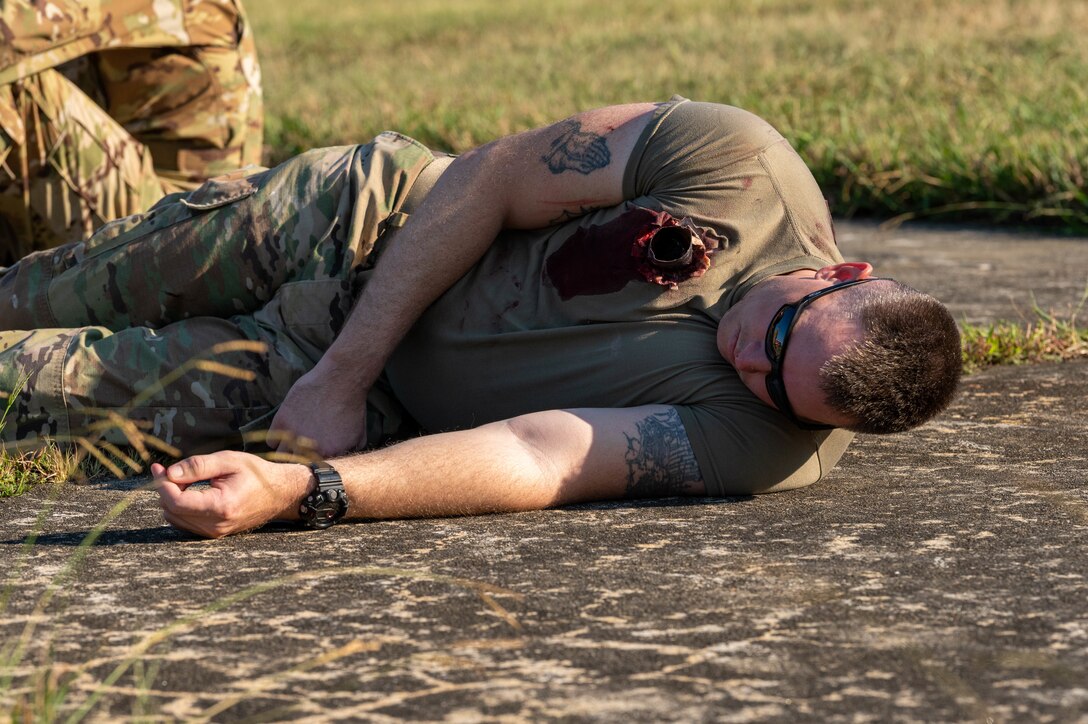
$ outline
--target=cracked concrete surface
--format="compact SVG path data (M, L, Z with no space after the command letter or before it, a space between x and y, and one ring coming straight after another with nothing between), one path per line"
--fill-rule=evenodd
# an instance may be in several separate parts
M23 498L0 500L0 549L10 581L0 644L27 643L11 685L0 684L0 711L66 681L65 712L89 703L91 719L538 721L1088 721L1088 404L1088 360L1068 364L997 368L969 377L956 404L936 421L908 435L860 438L828 480L808 489L758 498L606 504L504 516L343 525L321 534L274 528L217 542L195 540L164 527L153 496L134 481L36 490ZM1088 241L915 226L884 233L872 225L842 224L838 234L845 253L948 300L958 316L976 322L1030 313L1032 301L1059 310L1077 302L1088 281ZM79 544L115 504L128 504L89 549ZM51 599L50 585L65 582Z

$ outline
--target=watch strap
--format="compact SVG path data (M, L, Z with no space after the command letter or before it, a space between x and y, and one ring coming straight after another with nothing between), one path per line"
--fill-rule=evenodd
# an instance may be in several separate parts
M343 489L343 480L337 471L328 463L323 460L309 463L309 466L317 482L317 491L322 492L339 488Z

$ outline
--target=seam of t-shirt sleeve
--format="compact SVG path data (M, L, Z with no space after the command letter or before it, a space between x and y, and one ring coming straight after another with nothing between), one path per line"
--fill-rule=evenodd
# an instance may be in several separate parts
M777 174L771 164L769 164L766 158L765 153L767 149L776 144L772 144L760 151L758 160L770 179L773 187L786 215L787 220L794 235L794 240L798 245L803 253L809 256L809 252L801 240L802 237L797 225L793 210L787 201L782 191ZM781 142L786 142L784 138Z
M623 184L623 191L625 199L629 200L641 195L636 186L639 169L653 138L677 108L691 102L691 100L675 94L667 103L671 104L652 122L647 125L639 139L625 169ZM767 143L752 153L736 159L721 168L730 168L749 161L754 158L758 159L763 167L767 168L763 156L768 149L783 143L788 144L788 140L764 119L756 117L774 131L778 138ZM780 201L782 197L776 178L772 176L772 181ZM797 229L791 218L791 227ZM742 111L750 112L737 108Z
M819 481L825 477L841 462L842 456L855 438L855 435L851 434L851 437L847 440L842 452L832 461L828 461L824 443L827 439L822 439L817 443L816 436L820 433L816 433L813 437L816 451L816 457L819 464L820 472ZM828 436L832 435L841 430L832 431Z
M635 149L630 156L624 171L623 186L622 191L625 200L630 200L635 198L639 195L635 187L638 174L638 169L641 164L651 140L666 119L675 109L690 101L680 96L673 96L663 109L659 109L654 112L659 114L652 122L648 123L637 141Z
M694 454L707 492L712 497L725 497L722 491L721 476L714 463L713 456L709 456L709 459L700 459L700 453L706 451L708 441L705 440L702 429L698 424L693 414L686 405L675 404L671 406L677 411L683 425L686 436ZM708 457L704 453L704 458Z

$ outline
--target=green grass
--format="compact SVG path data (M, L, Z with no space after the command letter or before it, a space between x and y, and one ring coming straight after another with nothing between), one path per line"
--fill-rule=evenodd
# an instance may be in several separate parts
M962 332L964 371L969 374L990 366L1006 364L1018 364L1088 358L1088 328L1078 327L1074 320L1063 320L1039 311L1037 321L1026 324L999 322L988 325L963 325Z
M1071 230L1088 231L1088 32L1088 4L1078 0L630 0L620 5L573 0L428 0L331 4L314 0L268 0L248 4L263 67L266 102L268 160L273 163L309 147L359 142L391 127L445 150L461 151L500 135L546 123L579 110L617 102L666 99L673 94L742 106L767 118L788 137L810 165L839 216L970 218L1001 222L1048 224Z
M79 468L79 462L73 454L62 450L54 445L49 445L43 451L30 453L16 454L0 453L0 498L18 496L43 483L65 481L86 476L85 472ZM99 471L90 471L92 475Z

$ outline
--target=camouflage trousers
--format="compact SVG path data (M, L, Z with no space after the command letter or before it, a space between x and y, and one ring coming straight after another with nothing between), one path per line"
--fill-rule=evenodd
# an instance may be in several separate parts
M193 189L206 179L260 161L262 134L260 73L252 31L239 0L55 0L45 4L31 0L0 2L0 145L0 265L9 264L31 251L84 239L105 222L145 210L169 192Z
M393 234L444 167L427 148L399 134L384 133L367 145L309 151L271 170L243 171L210 180L192 192L170 194L145 213L111 222L86 241L33 253L0 275L0 364L0 404L9 408L0 433L3 441L74 440L83 436L121 444L133 442L183 452L241 444L247 431L257 441L292 384L315 364L337 335L374 263L376 242ZM367 433L376 441L399 424L397 406L377 388L367 406L375 405Z

